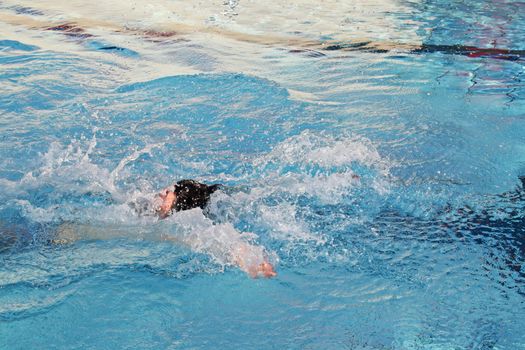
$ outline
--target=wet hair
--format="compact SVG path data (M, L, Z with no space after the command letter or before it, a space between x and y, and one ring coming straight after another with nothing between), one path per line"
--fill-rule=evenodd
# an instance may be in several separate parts
M178 211L187 210L199 207L199 208L204 209L213 193L220 188L221 185L217 184L212 185L208 185L192 180L180 180L174 186L174 191L177 197L172 210Z

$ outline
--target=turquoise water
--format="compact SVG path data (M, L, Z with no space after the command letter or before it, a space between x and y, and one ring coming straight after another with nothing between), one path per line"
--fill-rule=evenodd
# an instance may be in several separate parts
M152 53L111 44L112 37L60 37L61 33L40 32L41 37L56 35L77 49L69 51L43 47L11 37L0 39L0 348L11 349L160 349L525 349L525 266L524 190L518 176L525 176L525 98L523 44L524 20L522 3L482 1L475 5L459 2L406 2L410 12L386 14L400 21L417 20L424 45L461 45L481 48L494 47L519 52L513 60L487 54L480 58L440 49L425 53L398 48L386 50L295 50L281 46L242 54L262 60L272 73L221 70L213 48L200 47L187 40L158 43L158 61L187 62L199 72L144 78L122 73L130 65L148 65ZM184 177L228 186L213 197L206 217L199 208L162 221L137 215L131 205ZM272 279L251 279L230 261L228 247L241 239L263 248L276 265L278 276ZM65 245L54 240L64 227L75 229L77 237ZM195 244L189 247L158 238L193 237Z

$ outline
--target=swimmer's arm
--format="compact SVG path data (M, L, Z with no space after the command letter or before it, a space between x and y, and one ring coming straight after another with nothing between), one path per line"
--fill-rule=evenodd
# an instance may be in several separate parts
M277 274L272 264L267 261L261 254L262 248L245 242L236 244L230 256L231 261L230 262L238 267L252 278L263 277L268 278L275 277ZM173 235L164 235L162 238L163 240L185 245L191 247L192 244L184 238Z
M71 244L77 241L84 240L104 240L127 237L128 238L142 238L142 233L134 231L128 226L115 224L111 225L107 224L103 225L87 224L83 224L71 222L64 222L58 226L51 241L55 244Z

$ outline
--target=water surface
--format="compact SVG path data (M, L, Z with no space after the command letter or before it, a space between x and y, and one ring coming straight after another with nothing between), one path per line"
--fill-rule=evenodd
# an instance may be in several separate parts
M439 1L285 2L211 1L206 4L185 1L113 2L109 3L0 1L0 347L9 349L46 348L257 349L524 349L524 191L519 176L525 175L525 103L523 37L525 23L523 3L512 1ZM131 204L184 177L228 186L213 198L207 217L198 209L162 221L137 215ZM277 279L252 280L230 262L227 250L214 249L245 239L265 249L277 266ZM72 244L57 244L53 240L64 225L77 227L78 236ZM160 239L191 234L197 242L191 249Z

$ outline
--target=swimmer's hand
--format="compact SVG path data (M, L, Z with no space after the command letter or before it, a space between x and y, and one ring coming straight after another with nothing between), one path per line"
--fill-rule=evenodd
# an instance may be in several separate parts
M263 277L267 278L271 278L276 276L277 274L275 271L273 265L268 262L263 262L257 266L253 266L248 269L248 274L253 278Z
M164 192L159 193L159 197L161 198L163 202L157 210L157 212L160 218L163 219L169 216L171 212L174 203L175 203L176 199L176 195L173 191L167 190L162 191Z
M257 247L245 242L239 244L233 252L233 259L236 265L242 270L247 273L250 277L255 278L262 277L269 278L274 277L277 275L272 264L268 262L266 258L261 259L256 257L260 255L260 248Z

